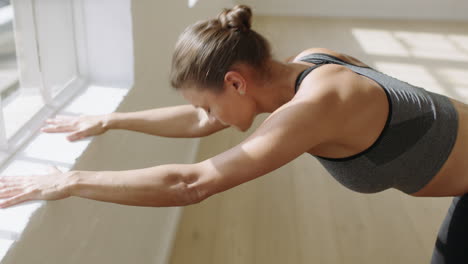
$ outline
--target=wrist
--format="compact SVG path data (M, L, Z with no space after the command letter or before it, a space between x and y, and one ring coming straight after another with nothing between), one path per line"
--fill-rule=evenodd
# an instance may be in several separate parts
M102 124L102 128L106 130L113 129L117 129L117 122L118 118L117 117L118 113L114 112L112 113L111 113L103 115Z
M81 179L80 178L82 173L79 171L70 171L65 173L65 182L64 187L65 191L69 196L73 196L76 192L76 190Z

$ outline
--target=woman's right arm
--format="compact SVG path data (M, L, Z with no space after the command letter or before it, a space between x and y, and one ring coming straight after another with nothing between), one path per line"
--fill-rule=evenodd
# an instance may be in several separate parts
M210 119L206 111L201 108L197 108L188 104L147 110L135 112L121 113L118 112L110 114L108 127L111 129L126 129L159 136L168 137L186 138L191 137L203 137L228 127L222 124L217 120L213 118Z
M116 112L104 115L83 115L78 117L68 116L58 116L55 118L47 120L48 126L42 128L41 131L50 133L59 132L72 132L66 137L71 141L78 140L90 136L100 135L110 129L121 129L130 130L163 137L186 138L201 137L206 136L228 127L230 127L222 124L217 120L209 117L205 110L187 104L153 109L134 112Z

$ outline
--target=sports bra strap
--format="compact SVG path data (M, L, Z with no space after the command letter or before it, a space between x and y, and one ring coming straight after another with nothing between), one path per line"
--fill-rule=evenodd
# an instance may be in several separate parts
M342 65L346 67L352 67L367 68L372 69L369 67L365 67L352 64L334 56L329 54L323 53L311 53L313 54L306 55L298 59L302 61L315 64L315 65L308 68L301 73L296 80L295 87L295 91L296 93L301 83L306 76L312 71L318 67L327 64L337 64Z
M334 56L328 54L322 53L313 53L304 56L299 59L301 61L307 62L315 64L327 64L331 63L338 64L350 64Z
M299 87L303 80L310 72L324 64L318 64L320 65L315 65L308 68L301 72L297 78L295 84L295 92L296 94Z

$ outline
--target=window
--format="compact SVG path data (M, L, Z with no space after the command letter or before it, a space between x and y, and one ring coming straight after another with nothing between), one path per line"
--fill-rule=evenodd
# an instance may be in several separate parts
M77 142L69 143L62 134L39 133L38 129L42 126L44 118L58 114L74 115L83 114L100 114L114 112L134 84L134 74L132 2L128 0L89 1L85 0L16 0L8 1L0 0L2 7L8 5L11 13L11 30L14 52L16 58L17 88L2 102L7 106L1 107L1 112L7 119L0 122L4 127L2 131L10 133L7 148L0 151L0 170L2 175L9 176L46 173L45 168L49 165L56 165L63 171L70 170L91 142L90 138ZM44 201L31 201L18 206L0 210L0 262L15 240L26 240L31 239L22 233L25 228L40 225L43 229L42 221L48 222L35 214L36 210L44 205ZM11 122L24 115L22 123L15 133ZM33 106L34 99L38 103L36 109L30 110ZM30 257L29 251L22 255ZM7 20L1 14L0 19ZM0 44L4 39L0 35ZM20 246L16 250L25 250ZM30 220L34 223L29 227ZM137 107L139 102L133 102Z
M84 42L80 20L81 16L81 1L65 0L26 0L18 1L0 0L0 93L1 97L0 118L0 145L5 154L14 153L43 124L43 120L57 111L75 94L85 87L83 78L84 64L79 62L79 52L83 52Z
M18 80L17 65L13 32L13 10L9 0L1 0L0 3L0 100L2 106L7 104L16 93L17 95L19 84ZM0 135L0 145L5 145L5 135ZM0 116L0 120L2 120L4 116ZM3 132L6 130L2 129L0 130Z

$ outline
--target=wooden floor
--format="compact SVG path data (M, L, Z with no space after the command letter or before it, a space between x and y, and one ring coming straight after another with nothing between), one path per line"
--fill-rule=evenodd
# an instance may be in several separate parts
M359 264L429 263L439 226L447 211L451 198L417 198L406 195L396 190L389 190L376 194L362 194L353 192L343 187L330 176L311 155L304 154L289 164L265 176L209 198L201 203L185 208L170 260L170 264L201 264L298 263L334 263ZM329 47L355 56L374 66L405 65L412 64L426 69L433 83L425 83L427 88L467 102L468 74L455 80L444 78L443 69L451 69L455 72L468 72L468 61L452 61L414 56L410 58L394 55L372 53L368 48L362 48L358 39L350 37L353 29L368 30L385 30L394 35L400 31L416 32L417 37L420 32L450 36L450 34L460 35L460 24L420 22L409 25L404 22L380 21L367 21L261 17L256 20L256 28L273 42L275 54L286 58L302 48L311 47ZM226 130L204 139L201 144L198 159L203 160L219 153L240 142L246 135L233 130ZM393 75L407 81L424 82L424 78L404 75L408 68L404 68L400 74L396 68ZM468 56L468 40L466 46L458 47ZM266 116L261 116L254 124L259 124ZM439 69L434 66L436 62L446 68ZM464 24L462 28L468 28L468 24ZM307 34L311 39L303 38Z

